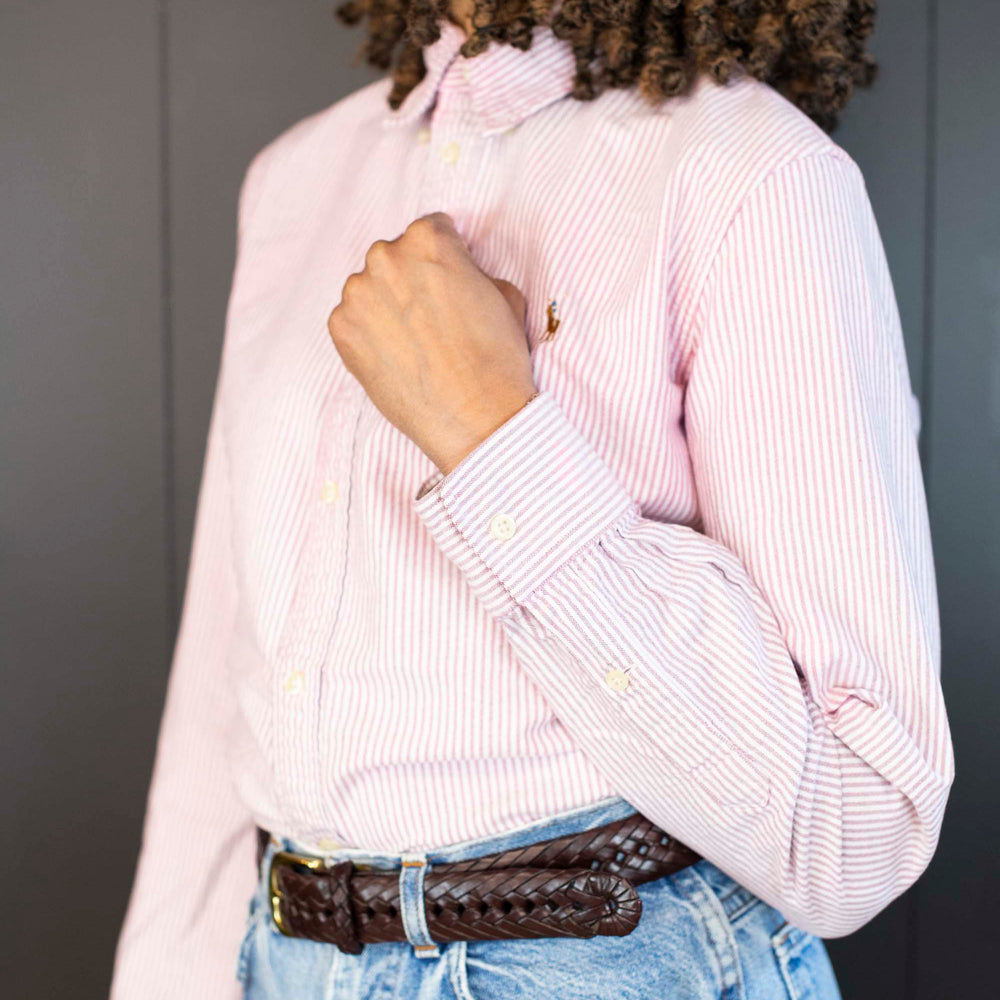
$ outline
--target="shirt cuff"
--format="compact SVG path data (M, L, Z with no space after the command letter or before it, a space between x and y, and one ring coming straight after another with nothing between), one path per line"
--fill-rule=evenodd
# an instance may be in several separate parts
M639 506L596 450L570 422L552 394L543 390L470 452L446 476L439 472L425 480L411 504L442 551L457 565L480 600L493 615L501 617L521 606L551 575L622 518L639 516Z

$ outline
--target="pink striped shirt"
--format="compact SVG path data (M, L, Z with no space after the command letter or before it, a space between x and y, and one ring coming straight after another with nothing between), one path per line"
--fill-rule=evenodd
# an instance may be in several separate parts
M568 45L540 27L528 52L495 43L477 58L461 57L462 29L446 20L426 53L427 75L395 113L387 107L387 76L297 123L254 157L241 188L237 255L182 619L161 728L138 871L117 954L113 996L140 999L239 996L232 970L253 883L254 823L323 849L419 850L500 831L616 793L807 929L832 938L860 927L916 879L934 852L953 774L952 744L939 681L939 626L933 560L917 446L918 418L889 270L861 171L846 151L772 88L745 75L723 87L703 76L691 94L652 108L635 90L609 90L590 103L570 98L574 62ZM481 269L522 289L538 395L445 476L378 411L340 361L325 326L348 273L362 269L367 247L435 209L450 212ZM547 308L554 300L559 327L547 337Z

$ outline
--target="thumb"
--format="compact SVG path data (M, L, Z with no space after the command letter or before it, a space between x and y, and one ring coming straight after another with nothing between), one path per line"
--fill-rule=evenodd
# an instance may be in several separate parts
M513 284L503 279L496 278L492 278L495 285L504 296L514 314L521 319L522 323L526 322L526 301L520 290Z

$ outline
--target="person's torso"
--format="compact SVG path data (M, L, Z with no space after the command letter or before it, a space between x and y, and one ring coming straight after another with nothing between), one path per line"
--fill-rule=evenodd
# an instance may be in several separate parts
M234 548L241 604L230 659L240 711L231 764L244 797L262 825L301 840L390 849L416 849L481 836L614 794L520 669L499 623L483 609L410 507L422 484L437 471L431 461L380 413L338 357L325 326L349 273L363 269L366 249L375 239L395 239L420 214L449 212L483 272L515 283L527 300L526 329L537 387L548 389L611 466L647 517L699 527L697 492L684 440L684 386L699 291L735 203L769 168L830 139L768 87L746 78L724 89L703 77L691 96L652 109L633 91L607 91L594 101L554 100L509 128L484 135L457 58L444 71L436 106L411 122L383 125L388 80L370 85L280 136L258 207L249 219L231 297L221 381L233 492ZM549 333L549 304L559 325Z

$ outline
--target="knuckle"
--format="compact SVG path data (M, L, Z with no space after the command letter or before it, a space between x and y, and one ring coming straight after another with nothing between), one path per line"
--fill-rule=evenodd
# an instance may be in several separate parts
M351 305L358 293L361 274L357 272L349 274L343 286L340 300L330 313L327 319L327 328L331 336L336 340L342 337L348 326L348 312Z
M346 302L350 298L354 298L358 292L362 276L360 272L352 272L347 278L343 286L342 293L342 302Z
M327 328L331 336L336 339L339 334L341 323L341 308L339 303L331 312L327 320Z
M416 236L422 236L430 234L434 231L434 224L430 216L422 216L411 221L405 231L405 235Z
M385 264L390 254L390 242L384 239L378 239L372 243L365 255L365 264L368 269L379 268Z
M441 248L444 244L447 231L441 213L432 213L413 220L406 229L405 234L424 249L432 250Z

